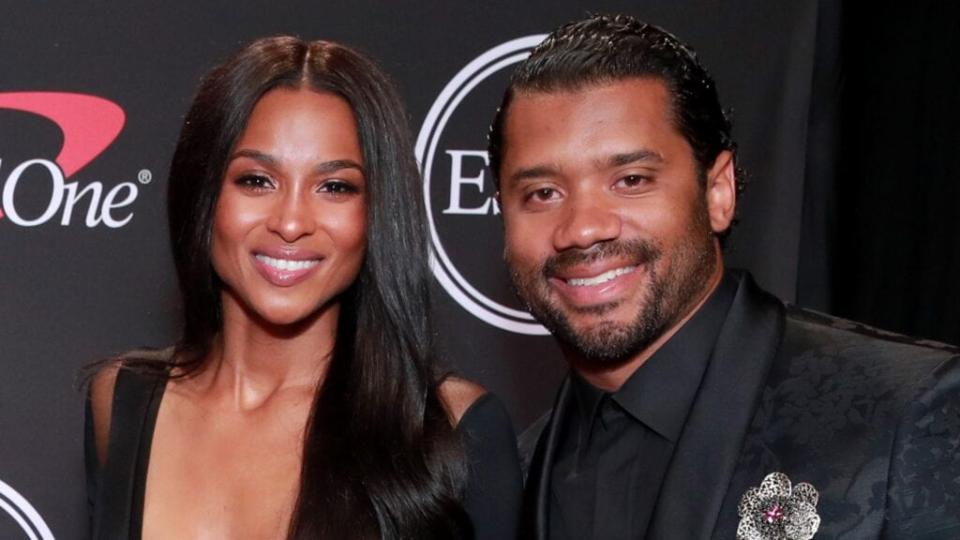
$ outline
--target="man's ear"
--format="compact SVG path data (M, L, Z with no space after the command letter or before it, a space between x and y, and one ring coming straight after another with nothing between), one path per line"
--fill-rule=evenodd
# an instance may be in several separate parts
M735 214L736 204L736 184L735 165L732 152L726 150L719 153L707 174L705 190L706 201L712 230L718 234L727 230L731 225Z

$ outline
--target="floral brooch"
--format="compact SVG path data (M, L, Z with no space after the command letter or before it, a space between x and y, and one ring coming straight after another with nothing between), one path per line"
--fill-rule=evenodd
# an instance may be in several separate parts
M820 518L816 511L819 496L815 488L806 482L792 486L790 479L783 473L775 472L766 476L759 487L753 487L746 491L742 497L738 509L740 520L737 532L737 540L811 540L820 526Z

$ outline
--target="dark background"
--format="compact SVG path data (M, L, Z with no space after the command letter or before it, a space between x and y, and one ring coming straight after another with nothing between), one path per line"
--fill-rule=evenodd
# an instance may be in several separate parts
M136 346L169 344L178 329L176 290L167 244L163 203L167 169L182 118L201 74L251 38L280 33L342 41L368 51L394 76L407 103L412 131L416 133L439 92L462 67L488 49L512 39L543 32L589 11L631 13L670 30L695 47L717 81L723 102L733 110L741 163L751 175L727 254L730 265L750 268L761 284L787 300L905 333L953 343L960 343L960 226L956 220L958 169L960 10L947 3L884 3L742 0L721 3L695 0L505 2L501 1L357 2L236 2L88 3L53 1L0 5L0 92L55 91L90 93L114 101L126 111L127 123L117 140L98 158L67 180L113 186L149 169L154 181L140 187L131 223L121 229L85 228L79 215L66 228L57 221L26 229L0 219L0 480L29 500L59 539L84 537L82 454L83 394L76 389L81 366ZM550 338L519 335L495 328L471 316L437 286L438 337L449 364L502 396L520 431L547 407L565 368ZM56 127L38 116L0 109L0 185L16 165L33 158L53 159L62 141ZM0 538L27 538L11 515L0 509ZM24 180L23 208L43 204L44 191ZM466 227L461 240L467 247L477 234ZM499 258L477 262L498 273ZM486 111L468 113L482 122Z
M835 313L900 332L955 344L960 343L960 122L960 4L949 2L924 2L905 4L882 2L863 10L850 4L845 8L844 59L839 171L835 181L836 211L833 217L833 286L829 288Z

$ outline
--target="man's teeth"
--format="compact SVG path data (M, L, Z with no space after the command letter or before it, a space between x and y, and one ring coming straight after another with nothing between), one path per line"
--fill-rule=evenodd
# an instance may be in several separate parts
M259 260L276 269L284 271L295 271L309 268L318 264L319 260L314 259L308 260L295 260L279 259L260 254L255 257Z
M635 266L630 266L611 270L590 278L574 278L567 280L567 284L574 286L595 286L611 280L617 277L633 272L636 268Z

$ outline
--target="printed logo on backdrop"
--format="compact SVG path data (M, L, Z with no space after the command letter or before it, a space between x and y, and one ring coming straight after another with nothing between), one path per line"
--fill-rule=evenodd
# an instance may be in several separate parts
M25 538L32 540L54 540L54 536L40 515L26 499L10 486L0 480L0 517L4 511L25 534Z
M60 92L0 92L0 108L34 114L53 122L62 133L62 148L53 160L35 156L15 164L6 162L0 147L0 223L7 222L23 227L32 227L59 222L60 226L81 225L91 228L101 225L111 228L121 228L134 216L130 206L139 194L138 184L149 184L153 174L145 168L137 173L137 182L121 182L109 188L100 181L68 180L106 150L116 139L125 124L125 113L117 104L98 96Z
M546 35L533 35L506 42L483 53L460 70L446 86L431 107L421 128L416 144L416 154L422 169L425 197L432 244L431 265L434 275L446 292L467 311L487 323L505 330L523 334L544 335L549 333L525 311L513 294L508 274L502 259L503 244L502 227L486 150L488 128L505 89L513 66L527 57L532 49L544 39Z

